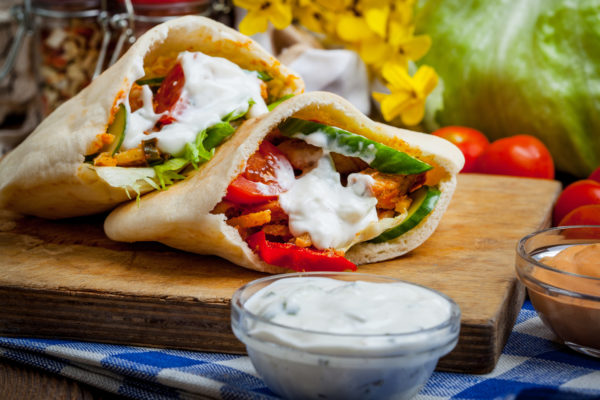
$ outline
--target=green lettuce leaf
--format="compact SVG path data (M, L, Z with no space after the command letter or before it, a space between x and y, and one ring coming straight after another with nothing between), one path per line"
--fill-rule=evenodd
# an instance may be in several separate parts
M154 166L155 173L161 187L164 190L169 186L173 184L177 180L181 180L185 178L185 176L178 173L191 162L186 158L173 158L168 160L164 163L160 165Z
M417 33L427 33L432 39L432 46L429 52L419 63L433 66L443 81L443 105L426 125L429 130L448 125L463 125L481 130L492 140L518 134L531 134L542 140L552 153L557 170L581 177L587 176L600 162L600 0L421 0L417 16Z
M162 189L164 190L178 180L184 179L185 175L180 172L190 165L195 169L205 162L210 160L213 156L216 148L234 133L235 129L230 122L243 117L248 110L238 115L231 113L224 117L222 121L198 133L196 140L192 143L186 143L183 153L178 157L169 159L164 163L154 167L157 179Z
M289 94L280 98L269 104L268 105L267 107L269 111L271 111L276 107L286 100L293 97L295 95L293 94Z
M263 71L256 71L257 73L258 78L265 82L271 81L273 78L267 72Z

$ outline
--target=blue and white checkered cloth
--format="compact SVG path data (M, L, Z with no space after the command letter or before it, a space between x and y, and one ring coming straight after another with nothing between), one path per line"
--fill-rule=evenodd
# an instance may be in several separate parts
M0 356L21 363L65 376L111 392L135 399L190 399L205 398L228 399L273 399L278 398L265 385L246 356L158 349L57 340L0 337ZM473 375L435 372L415 400L470 399L500 399L504 400L543 399L600 399L600 360L578 354L553 341L552 333L544 326L533 309L530 302L526 301L519 315L511 335L494 371L486 375Z

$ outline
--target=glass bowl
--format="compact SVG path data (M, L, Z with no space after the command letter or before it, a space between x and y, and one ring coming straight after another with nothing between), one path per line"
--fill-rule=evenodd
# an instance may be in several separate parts
M550 261L543 261L543 257L552 257L561 251L575 245L587 245L600 243L600 226L565 226L539 231L526 236L520 240L517 247L516 270L518 277L527 287L532 304L542 320L566 345L575 350L596 357L600 357L600 257L591 260L587 267L578 262L577 268L587 268L583 271L597 271L592 275L582 274L580 270L568 271L566 266L559 264L557 268L546 264Z
M460 310L456 303L448 297L432 289L387 277L358 273L344 273L311 272L275 275L253 281L237 290L232 299L231 323L234 334L245 344L249 356L255 368L272 391L283 397L293 399L409 399L418 392L431 375L440 357L450 352L457 343L460 326ZM433 314L441 311L442 319L423 329L407 330L401 333L376 333L360 334L331 332L339 328L333 321L329 329L313 330L293 327L274 322L249 310L247 306L248 300L260 290L275 282L286 285L294 281L281 281L293 279L304 288L311 278L327 278L351 282L360 281L406 285L434 299ZM272 287L256 296L266 296ZM417 320L426 319L426 315L420 315ZM297 278L310 279L300 283ZM415 305L418 300L404 304ZM323 308L333 306L325 302ZM360 295L356 294L355 300L359 301ZM399 308L403 304L393 304Z

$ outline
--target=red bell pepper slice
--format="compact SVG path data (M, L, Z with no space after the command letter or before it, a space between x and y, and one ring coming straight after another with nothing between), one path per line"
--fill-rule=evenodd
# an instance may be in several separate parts
M177 63L169 72L165 77L154 98L155 108L155 113L160 113L167 112L158 121L164 125L169 124L176 120L174 114L184 106L183 100L181 96L185 82L185 77L183 69L180 63Z
M293 181L294 177L293 168L287 158L274 145L267 141L263 141L260 146L258 151L249 158L245 171L232 181L228 188L225 199L236 204L257 204L276 199L278 195L288 189L287 185Z
M319 250L308 248L303 248L290 243L285 243L271 242L267 240L264 231L260 231L247 238L247 242L252 249L258 253L262 260L269 264L286 268L301 272L306 271L343 271L347 270L356 271L357 266L344 257L329 250Z

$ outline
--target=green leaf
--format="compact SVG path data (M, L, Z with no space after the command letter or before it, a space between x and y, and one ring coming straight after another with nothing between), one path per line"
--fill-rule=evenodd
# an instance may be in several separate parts
M368 163L373 168L384 173L409 175L422 173L432 169L430 165L407 154L359 135L334 127L310 121L293 118L289 118L278 127L283 135L303 139L317 132L324 134L326 138L324 146L327 150L351 157L357 157Z
M228 122L221 122L211 127L206 130L206 138L203 143L205 149L210 151L218 146L235 132L235 128Z
M282 97L271 103L267 106L269 111L271 111L276 107L286 100L290 98L294 97L294 94L289 94Z
M234 117L233 113L228 114L223 121L216 124L198 133L194 142L186 143L183 153L175 158L170 159L163 164L153 167L155 168L156 176L163 190L174 183L174 181L186 178L179 172L190 164L196 169L202 164L208 161L213 157L216 147L221 144L235 132L235 128L230 123L230 118L236 119L244 116L248 110Z
M257 74L259 79L266 82L271 81L273 78L267 72L263 71L255 71Z
M252 106L253 105L257 103L252 99L248 99L248 107L245 111L235 114L235 111L233 111L228 114L222 118L223 123L224 122L229 122L234 121L243 117L246 115Z
M172 185L175 180L180 180L185 178L185 176L178 174L182 169L189 164L189 160L185 158L172 158L167 161L163 164L154 167L154 169L160 185L163 190L166 190L167 186Z

